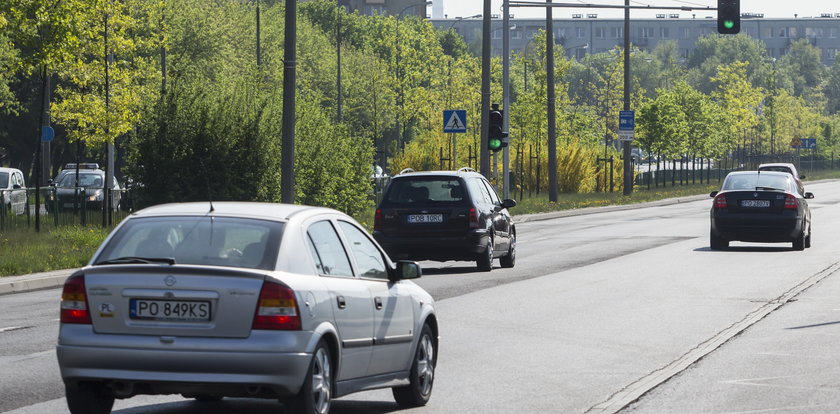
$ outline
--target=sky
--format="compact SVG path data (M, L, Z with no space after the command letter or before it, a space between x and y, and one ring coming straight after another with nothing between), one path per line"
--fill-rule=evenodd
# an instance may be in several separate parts
M794 18L794 13L799 17L818 17L823 13L840 13L840 3L835 0L741 0L741 13L763 13L765 18ZM449 18L469 16L482 13L484 0L432 0L443 2L443 12ZM596 14L603 18L623 18L623 11L619 9L571 8L555 8L553 12L553 18L570 18L573 13L580 14ZM631 0L631 5L672 6L687 6L716 7L717 0ZM667 10L651 11L645 10L637 11L633 10L630 17L653 18L658 13L679 13L681 18L690 18L693 12L697 18L708 16L717 16L715 11L690 11ZM511 14L516 18L541 18L545 16L544 8L511 8ZM579 3L592 4L623 5L625 1L619 0L551 0L555 3ZM502 0L492 0L492 14L501 14ZM428 9L430 17L432 14L432 5Z

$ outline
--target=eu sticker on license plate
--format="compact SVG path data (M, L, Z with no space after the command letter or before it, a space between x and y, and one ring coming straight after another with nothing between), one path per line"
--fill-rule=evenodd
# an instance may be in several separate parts
M741 207L760 208L765 208L770 207L770 200L741 200Z
M443 223L443 214L413 214L407 216L407 222L412 224L427 223Z
M130 299L130 318L133 319L167 321L184 321L188 322L205 321L210 321L210 301L185 301L163 300Z

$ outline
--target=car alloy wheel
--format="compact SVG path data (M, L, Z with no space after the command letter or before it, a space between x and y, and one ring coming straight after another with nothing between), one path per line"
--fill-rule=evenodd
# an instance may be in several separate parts
M516 252L516 236L512 235L510 239L510 245L509 250L507 255L503 256L499 259L501 267L506 268L512 268L515 266Z
M431 329L428 325L424 325L415 354L410 373L410 383L408 386L396 387L392 389L395 400L401 407L417 407L425 405L431 397L433 387L436 363L436 349Z
M306 414L325 414L329 412L332 394L332 384L331 357L329 351L324 343L320 342L316 348L306 377L303 386L298 394L291 403L292 407L291 412Z

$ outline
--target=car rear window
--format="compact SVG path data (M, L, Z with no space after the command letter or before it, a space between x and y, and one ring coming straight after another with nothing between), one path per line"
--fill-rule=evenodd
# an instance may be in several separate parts
M790 192L792 189L790 176L761 174L745 174L731 175L726 178L722 190L755 190L759 187L773 188Z
M397 179L392 181L387 194L386 200L391 203L403 204L433 202L458 202L464 200L466 196L466 191L460 180L456 178L421 178L416 179Z
M758 170L761 171L772 171L779 172L792 173L791 169L787 167L779 166L772 166L770 167L762 167Z
M284 227L283 223L271 221L241 218L200 216L202 217L156 217L132 219L126 222L110 240L95 262L99 262L128 257L153 258L173 258L176 264L211 265L271 270L275 267L276 257Z

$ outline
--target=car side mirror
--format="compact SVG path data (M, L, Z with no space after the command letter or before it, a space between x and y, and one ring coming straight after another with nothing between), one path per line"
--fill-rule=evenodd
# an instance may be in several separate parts
M511 199L506 199L502 201L502 207L505 208L511 208L516 206L517 204L515 200Z
M806 199L811 199L815 198L814 194L810 192L805 192L804 197Z
M713 198L718 194L718 191L713 191L710 193L710 197Z
M21 189L22 187L18 184L14 184L13 187L13 189Z
M799 177L800 179L804 179L807 177L804 175L800 175Z
M48 186L54 186L55 184L53 180L51 179L50 178L47 182Z
M392 274L392 276L388 279L392 282L397 282L401 280L408 279L416 279L422 277L422 271L420 265L413 261L401 260L396 262L396 270Z

